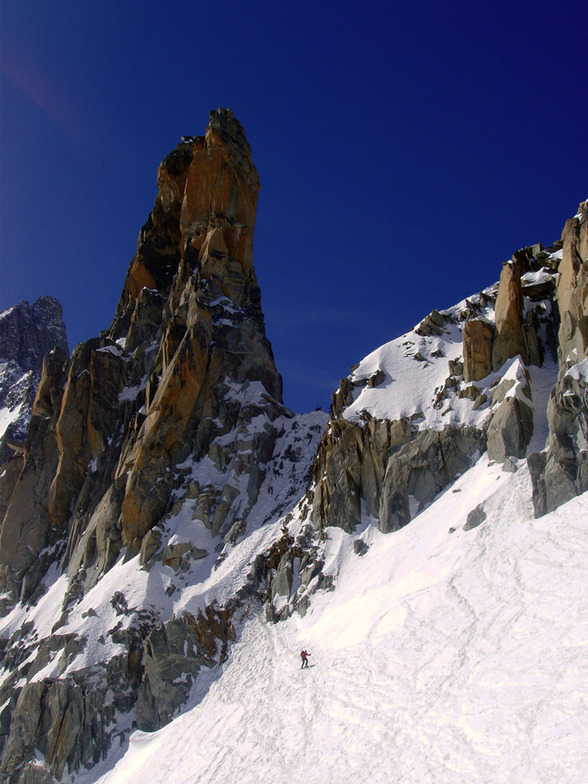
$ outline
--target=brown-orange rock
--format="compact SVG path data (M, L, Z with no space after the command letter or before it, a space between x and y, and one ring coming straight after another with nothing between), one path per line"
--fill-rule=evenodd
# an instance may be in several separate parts
M560 362L564 363L568 360L574 363L584 358L588 345L588 202L582 202L579 207L577 216L567 221L562 234L563 253L559 268L559 277L557 283L557 297L561 320L559 334L559 344Z
M120 522L124 544L130 544L144 536L165 511L170 493L163 475L190 442L202 443L198 434L201 421L221 421L224 417L218 391L224 383L260 380L272 398L281 401L281 380L275 369L270 347L265 338L252 252L259 180L243 130L231 110L212 111L206 135L192 140L190 163L185 175L180 214L175 213L181 236L178 271L169 296L161 346L154 364L153 377L160 379L150 386L143 421L136 435L123 451L116 475L126 482ZM160 175L159 202L176 206L180 202L179 180Z
M226 244L232 257L237 259L245 266L251 266L258 190L260 189L258 174L251 160L251 151L242 128L229 109L212 113L205 137L196 139L193 150L193 160L188 173L182 205L180 222L185 245L189 242L198 248L216 226L209 225L212 218L222 219L217 226L221 226Z
M129 267L118 307L111 329L111 335L115 340L126 334L143 289L155 290L167 297L180 260L181 231L179 221L186 179L193 156L192 152L193 140L189 137L178 144L177 148L168 155L159 166L157 178L158 192L153 209L140 233L136 253Z
M492 324L482 319L472 319L465 322L463 333L463 372L466 383L479 380L487 376L492 370L492 349L494 337L494 328Z
M0 493L0 500L5 508L0 585L14 596L34 590L43 569L35 569L35 559L52 537L66 539L62 565L73 576L82 570L89 586L115 561L123 544L138 548L142 537L168 512L172 492L182 477L177 465L186 459L219 458L214 438L236 431L264 411L269 424L281 405L282 385L265 332L260 294L253 264L253 243L259 180L243 129L230 110L219 109L211 114L205 137L185 137L158 169L158 193L152 211L140 233L136 254L131 262L111 329L77 348L62 372L59 399L49 399L47 381L41 382L29 439L14 490ZM276 434L270 427L257 433L235 469L249 474L240 481L250 505L255 502L263 477L255 458L271 454ZM209 501L212 536L239 530L242 507L232 509L235 490L202 488L202 497ZM246 412L232 396L252 384L256 385ZM230 443L221 461L231 462Z
M495 308L495 317L496 335L493 346L493 369L498 370L507 359L520 354L525 362L527 361L527 353L524 336L523 321L523 301L520 270L518 262L512 261L504 264L501 274Z
M25 453L22 458L21 469L14 485L1 523L0 534L0 591L25 600L34 592L43 571L43 560L40 556L63 532L55 526L47 510L47 499L51 482L55 474L59 458L55 435L55 424L59 415L65 379L64 364L67 368L67 356L64 351L55 349L44 360L42 374L34 404Z

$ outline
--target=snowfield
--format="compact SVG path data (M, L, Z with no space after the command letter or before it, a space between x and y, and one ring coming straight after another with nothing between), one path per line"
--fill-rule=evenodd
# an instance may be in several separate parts
M75 778L76 783L206 784L271 782L275 784L391 784L458 784L585 784L588 779L588 595L588 497L583 495L541 519L533 519L530 480L524 460L516 473L503 472L484 457L402 531L382 536L368 519L355 535L328 528L327 568L335 577L336 591L315 595L307 615L269 626L254 608L242 622L240 637L220 670L207 672L195 687L189 706L172 723L154 734L135 732L113 768L113 760ZM487 518L475 528L463 530L469 512L481 503ZM299 650L309 649L312 667L301 672ZM359 537L370 547L364 556L355 555L352 543Z

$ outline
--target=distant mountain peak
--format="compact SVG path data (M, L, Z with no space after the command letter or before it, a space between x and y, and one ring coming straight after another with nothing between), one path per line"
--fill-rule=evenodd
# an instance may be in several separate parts
M44 357L55 347L67 354L68 350L65 325L62 318L62 306L56 298L49 296L41 296L31 305L27 300L0 312L0 409L2 413L0 420L0 465L11 455L10 444L15 445L25 441L32 410L33 402L41 375Z
M55 346L68 350L65 325L63 321L63 310L59 300L51 296L41 296L32 305L26 300L0 313L0 362L14 361L25 371L33 371L37 374L41 373L43 357Z

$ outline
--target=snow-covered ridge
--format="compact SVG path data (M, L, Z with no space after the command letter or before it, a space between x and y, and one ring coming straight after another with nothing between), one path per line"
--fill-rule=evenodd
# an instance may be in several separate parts
M431 334L419 334L419 325L413 330L381 346L362 360L348 377L354 387L353 402L345 408L343 416L350 421L359 422L366 414L377 419L397 420L410 417L418 429L441 429L447 425L461 423L478 427L487 415L487 410L474 410L472 399L457 398L458 385L454 389L451 411L446 405L440 405L436 394L444 388L452 366L463 362L463 340L464 314L471 316L473 311L476 317L494 323L493 302L496 296L497 284L483 292L468 298L449 309L439 312L441 325ZM368 381L379 375L373 387Z
M437 313L439 324L431 335L417 326L411 331L383 345L367 356L354 368L347 380L351 383L353 400L343 409L343 415L348 421L358 423L369 418L393 420L410 419L415 430L441 430L450 425L482 428L492 413L492 390L501 379L510 380L518 361L509 360L505 366L474 383L463 381L463 330L467 319L474 318L494 325L495 317L494 305L498 283L480 293L467 298L453 307ZM538 271L526 273L522 280L523 284L534 285L553 280L553 272L544 268ZM538 305L548 317L551 310L551 301L546 300ZM538 306L524 297L525 312ZM545 344L549 345L547 337L543 336Z

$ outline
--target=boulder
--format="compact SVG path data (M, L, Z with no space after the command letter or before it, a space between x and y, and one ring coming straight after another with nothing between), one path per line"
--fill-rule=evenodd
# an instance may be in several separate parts
M163 562L177 572L187 572L191 565L193 560L198 560L204 558L208 555L208 551L202 548L198 548L189 542L167 545L163 550L161 557Z
M463 530L466 531L471 530L479 526L486 520L487 516L482 504L480 504L468 513L466 524L464 526Z
M292 555L289 550L283 556L271 581L271 598L273 602L277 597L282 597L288 599L291 593L293 580Z
M533 414L532 409L517 397L506 397L493 415L487 429L487 444L488 456L491 461L503 463L509 457L521 458L525 456L527 447L530 442L533 432Z
M368 382L368 387L373 388L378 386L383 383L386 377L385 373L382 369L378 369L369 377Z
M434 310L413 329L419 336L441 335L443 332L443 328L445 324L445 318L438 310Z
M156 528L153 528L143 537L141 547L140 562L143 566L148 563L152 557L160 548L162 539L162 532Z

